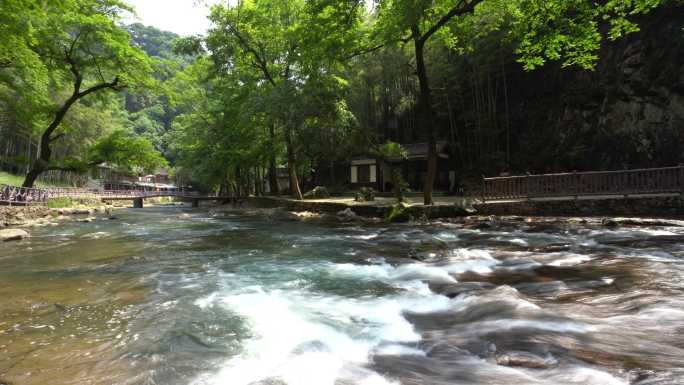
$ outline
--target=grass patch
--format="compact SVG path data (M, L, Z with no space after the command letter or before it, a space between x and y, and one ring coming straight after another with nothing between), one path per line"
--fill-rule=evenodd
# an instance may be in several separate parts
M16 186L20 186L23 182L23 176L19 176L0 171L0 184L4 184Z
M24 176L20 175L11 174L6 172L0 171L0 184L3 184L15 186L21 186L24 180ZM59 184L54 184L46 183L39 181L36 182L36 187L44 187L42 188L51 187L70 187L70 185L65 183Z
M59 197L55 198L50 198L48 201L48 207L53 209L66 208L72 207L74 204L73 200L69 197Z

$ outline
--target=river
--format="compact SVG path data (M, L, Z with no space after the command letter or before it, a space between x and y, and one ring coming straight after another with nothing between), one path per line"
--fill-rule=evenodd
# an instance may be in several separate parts
M117 220L67 224L33 230L30 240L0 245L0 384L25 385L49 384L278 385L498 384L657 385L684 384L684 228L669 226L607 228L577 223L503 222L473 230L449 223L398 225L283 221L256 214L210 215L207 211L176 208L149 208L119 211Z

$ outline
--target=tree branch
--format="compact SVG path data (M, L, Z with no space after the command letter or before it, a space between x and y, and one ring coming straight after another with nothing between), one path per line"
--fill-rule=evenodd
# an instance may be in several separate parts
M472 13L476 5L477 5L484 0L460 0L456 6L451 9L451 10L441 17L439 21L424 33L419 39L420 43L423 44L433 35L441 28L447 23L455 17L464 15L468 13Z
M274 78L272 77L265 60L247 41L238 31L234 26L229 23L227 23L228 28L230 33L237 38L239 43L246 52L252 55L258 67L262 72L266 78L268 82L275 86L276 84Z
M344 59L352 59L358 56L360 56L377 51L385 47L386 43L384 43L374 46L375 47L365 48L361 49L352 53Z
M87 95L95 92L100 90L107 89L118 90L123 87L119 85L119 77L115 77L114 81L109 82L101 83L89 88L84 91L77 94L77 100Z

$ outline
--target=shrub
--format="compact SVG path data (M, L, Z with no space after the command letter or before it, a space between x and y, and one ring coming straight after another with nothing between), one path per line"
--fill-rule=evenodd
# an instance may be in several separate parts
M386 221L392 223L404 222L408 222L411 218L410 219L409 211L405 205L400 203L390 207L390 209L386 212L385 219Z
M56 198L52 198L48 199L48 207L56 209L61 208L65 208L72 207L74 204L73 200L69 197L58 197Z
M375 191L373 188L367 187L362 187L355 195L355 201L360 202L365 202L374 201L375 199Z
M321 186L317 186L312 190L304 194L304 198L309 199L326 199L330 198L330 194L327 189L326 187Z

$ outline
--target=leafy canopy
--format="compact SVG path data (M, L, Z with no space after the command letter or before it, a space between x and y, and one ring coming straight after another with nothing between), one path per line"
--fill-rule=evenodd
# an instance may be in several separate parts
M161 154L156 150L151 142L144 138L133 134L124 130L116 130L96 143L90 150L90 155L91 163L96 164L109 163L124 171L131 172L135 171L152 172L157 168L169 166L167 162Z

